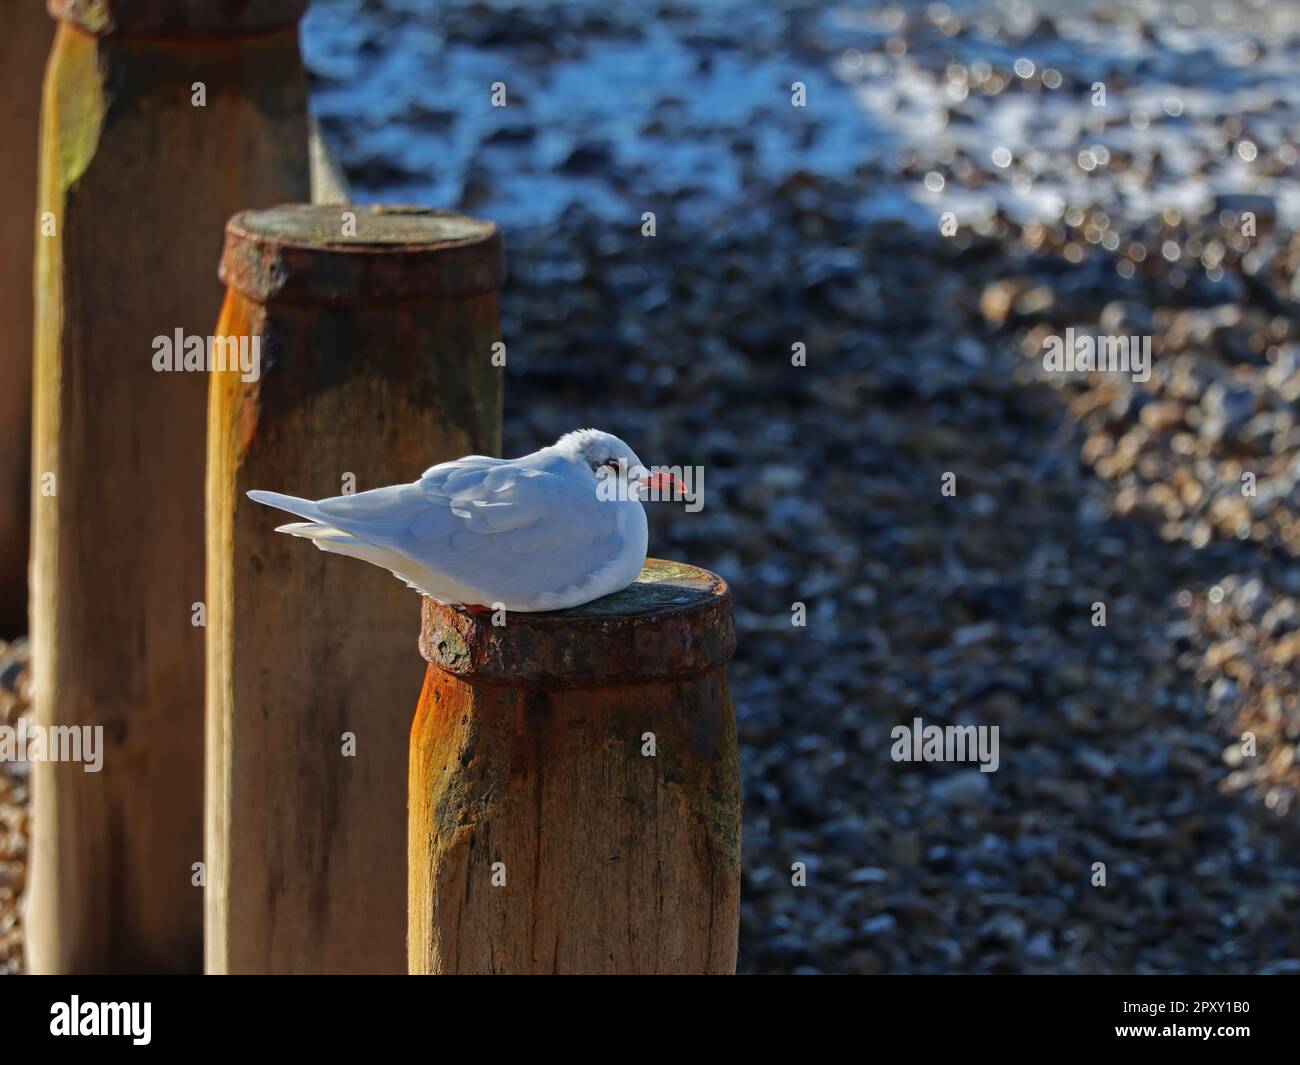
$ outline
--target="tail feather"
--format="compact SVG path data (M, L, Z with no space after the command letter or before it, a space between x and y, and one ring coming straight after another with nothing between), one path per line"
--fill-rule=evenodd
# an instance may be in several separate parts
M314 522L295 522L279 526L274 531L310 539L314 541L347 542L361 542L350 534L337 528Z
M410 558L337 527L320 510L312 501L279 493L263 491L249 491L248 495L252 500L313 520L284 524L275 531L311 540L319 550L360 559L389 571L412 588L427 596L449 603L472 603L484 599L482 595Z
M358 558L391 570L395 564L400 564L400 559L388 551L334 527L314 522L288 523L279 527L275 531L311 540L320 550Z
M389 569L395 556L390 552L331 524L321 513L316 503L306 499L268 491L254 490L247 493L255 501L312 520L304 522L294 522L279 526L275 531L308 539L322 550L360 558Z
M309 500L280 493L260 490L252 490L247 493L249 498L255 501L308 519L313 522L324 522L323 516L315 503Z
M326 552L357 558L387 570L411 587L423 594L449 602L469 601L464 591L414 562L378 545L368 542L337 528L316 522L299 522L279 526L276 531L308 539L319 549Z

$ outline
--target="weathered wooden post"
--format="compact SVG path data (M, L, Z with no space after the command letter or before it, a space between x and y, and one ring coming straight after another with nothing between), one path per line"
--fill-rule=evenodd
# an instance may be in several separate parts
M260 341L263 368L257 381L232 372L214 374L209 415L208 638L207 967L209 972L405 972L406 965L405 773L410 709L420 688L420 664L411 646L419 597L383 570L319 553L304 542L272 531L285 518L245 498L247 489L270 488L318 498L415 479L430 465L469 453L498 453L504 373L491 357L499 335L497 292L503 278L502 242L493 224L421 208L291 207L241 213L231 220L220 272L230 291L216 332Z
M424 601L420 648L429 665L411 735L409 801L409 963L411 973L732 973L736 965L740 870L740 779L734 719L724 671L735 645L729 588L718 576L692 566L650 559L634 586L571 611L504 617Z
M26 926L29 967L35 972L198 971L202 962L203 696L204 465L207 382L205 345L222 299L213 271L229 215L242 208L308 196L307 90L296 30L306 0L212 3L205 0L49 0L50 11L60 18L44 88L38 211L50 214L53 236L38 236L34 434L32 636L37 724L103 728L102 772L86 773L80 764L40 762L33 766L34 833Z
M27 582L30 512L31 416L33 317L32 261L37 224L36 205L37 156L41 85L55 25L41 5L30 0L0 1L0 129L4 134L4 148L0 152L0 201L8 206L0 215L0 534L0 637L10 637L27 632Z

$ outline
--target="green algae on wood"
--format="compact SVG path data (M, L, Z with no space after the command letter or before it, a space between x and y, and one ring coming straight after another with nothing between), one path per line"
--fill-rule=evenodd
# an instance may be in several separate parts
M33 330L33 259L40 220L37 209L37 163L41 86L55 26L40 4L33 2L11 3L5 8L4 29L0 36L0 127L5 133L5 149L0 154L0 196L7 208L0 216L0 381L0 638L12 639L28 630L28 566L30 526Z
M196 972L202 965L203 869L203 627L193 623L195 604L204 599L203 500L207 379L203 373L156 373L151 365L156 336L209 336L223 295L214 273L226 220L237 209L305 198L309 194L306 81L295 31L302 4L159 4L149 0L55 0L59 23L44 86L38 211L52 216L56 232L37 241L34 413L32 596L34 711L39 724L103 727L103 768L96 774L70 763L33 764L33 840L26 926L27 963L34 972ZM194 106L193 83L208 86L205 106ZM288 13L275 27L260 20L277 10Z

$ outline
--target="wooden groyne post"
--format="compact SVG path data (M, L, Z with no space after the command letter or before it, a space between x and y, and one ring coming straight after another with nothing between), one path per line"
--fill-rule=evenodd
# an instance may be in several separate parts
M220 273L230 289L216 333L259 341L263 364L255 381L237 371L213 374L209 418L208 499L208 701L206 962L208 972L404 972L406 968L406 736L422 673L412 645L420 597L390 574L273 531L290 518L245 498L249 489L271 489L314 498L415 480L430 465L470 453L499 453L503 371L492 358L499 331L497 291L503 279L502 242L493 224L420 208L286 206L233 217Z
M39 2L8 0L0 4L0 130L4 131L4 148L0 152L0 201L8 206L0 215L0 358L0 639L27 633L30 496L33 311L32 260L39 221L36 210L37 163L41 85L55 25Z
M52 227L38 235L33 487L32 633L36 723L102 730L102 768L50 761L33 764L33 837L26 923L27 961L33 972L199 971L202 960L204 462L208 378L202 356L223 296L214 274L227 218L241 208L309 196L307 90L296 31L306 0L212 3L205 0L49 0L59 21L44 88L38 209Z
M624 591L570 611L502 616L424 601L420 648L429 665L411 734L409 787L410 967L411 973L733 973L737 959L741 802L737 742L724 668L735 647L729 590L720 577L696 567L650 559L637 582Z

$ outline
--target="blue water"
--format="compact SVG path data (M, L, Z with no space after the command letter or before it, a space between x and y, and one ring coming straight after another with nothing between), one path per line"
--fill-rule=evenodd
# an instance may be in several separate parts
M705 223L720 211L761 211L761 196L798 171L856 180L864 189L861 218L895 217L927 226L949 209L969 220L1000 208L1014 217L1058 218L1072 204L1100 205L1113 214L1147 218L1174 204L1186 211L1205 205L1216 191L1275 195L1283 218L1300 220L1293 149L1300 140L1300 5L1149 0L1145 3L820 4L805 0L683 3L315 0L304 24L304 49L314 79L313 104L352 176L358 199L415 201L474 210L510 226L545 225L576 206L612 219L636 220L649 209ZM1107 85L1106 107L1093 107L1089 95L1098 80ZM806 86L807 107L791 106L792 83ZM492 107L493 83L504 83L507 106ZM1237 152L1241 139L1256 147L1254 159ZM1132 157L1134 166L1111 167L1115 156ZM1009 166L993 161L997 150L1010 154Z

